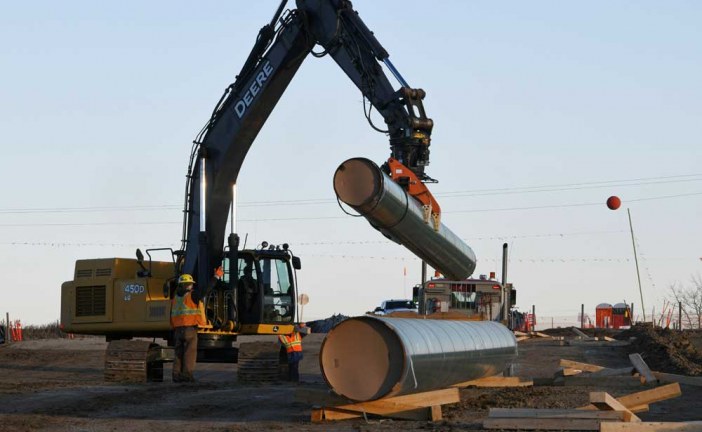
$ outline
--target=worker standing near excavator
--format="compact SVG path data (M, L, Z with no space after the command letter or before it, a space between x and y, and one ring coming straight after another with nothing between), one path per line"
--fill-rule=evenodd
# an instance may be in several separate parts
M294 382L299 382L299 362L303 359L302 344L302 338L301 333L307 329L305 323L300 323L299 326L296 326L291 334L287 335L279 335L278 337L280 342L282 343L286 350L288 363L289 381Z
M176 293L171 304L171 325L174 334L175 354L172 376L174 382L195 382L193 374L197 358L197 351L198 339L197 332L198 326L204 326L207 322L204 311L204 306L193 290L195 282L190 274L184 274L179 277Z

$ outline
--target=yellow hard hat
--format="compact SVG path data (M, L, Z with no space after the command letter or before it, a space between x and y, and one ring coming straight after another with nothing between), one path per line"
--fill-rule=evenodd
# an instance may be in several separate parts
M193 278L190 274L183 274L179 277L178 282L178 284L195 284L195 282Z

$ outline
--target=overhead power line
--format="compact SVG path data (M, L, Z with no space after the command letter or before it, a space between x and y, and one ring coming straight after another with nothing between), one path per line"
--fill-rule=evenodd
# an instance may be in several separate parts
M438 197L453 198L471 196L485 196L509 194L517 194L564 191L613 187L626 187L702 181L702 174L686 174L684 175L647 177L624 180L615 180L561 184L552 184L533 186L464 190L452 191L434 194ZM145 211L182 210L182 205L168 204L150 205L98 206L72 207L17 208L0 208L0 214L62 213L99 212L126 211ZM310 199L278 200L242 202L237 205L241 207L260 207L264 206L303 205L336 204L336 200L324 198Z
M172 221L140 222L137 221L133 222L96 222L74 223L70 222L42 223L14 223L0 224L0 227L57 226L93 226L126 225L164 225L181 224L183 221ZM603 202L590 202L588 203L571 203L536 206L472 209L448 211L443 212L444 214L461 213L494 212L535 210L554 208L565 208L591 206L602 206ZM308 221L342 219L347 219L347 216L300 216L296 217L272 218L238 219L238 222L267 222L290 221ZM676 198L702 195L702 192L695 192L691 193L638 198L634 199L628 199L627 202L637 202Z

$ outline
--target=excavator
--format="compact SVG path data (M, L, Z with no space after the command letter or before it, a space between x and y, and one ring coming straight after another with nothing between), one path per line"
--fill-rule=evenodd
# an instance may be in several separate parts
M270 335L290 333L298 320L296 274L302 262L285 243L275 245L264 242L251 249L240 249L240 237L236 231L236 185L239 172L249 148L304 60L308 56L332 58L363 94L365 116L371 127L389 137L390 157L382 166L383 171L428 212L428 219L438 220L440 208L424 184L436 181L426 174L433 121L427 117L423 106L424 90L410 87L390 60L389 55L347 0L296 0L295 9L286 9L287 0L283 0L269 23L263 26L240 72L218 101L209 119L193 141L186 177L182 241L180 250L165 248L136 251L136 259L114 258L77 260L73 280L61 284L61 328L66 333L104 335L108 343L105 376L110 381L162 380L162 363L169 360L169 348L155 343L157 337L172 343L169 323L170 305L178 276L185 273L195 275L196 289L204 302L208 324L199 328L198 361L234 362L243 355L232 346L238 335ZM256 281L256 289L242 289L239 280L246 275ZM371 111L374 107L385 121L384 129L371 122ZM151 258L157 253L170 254L171 260L158 261ZM399 83L399 89L394 88L386 74L386 68ZM232 224L228 236L227 220ZM134 338L153 338L153 342Z

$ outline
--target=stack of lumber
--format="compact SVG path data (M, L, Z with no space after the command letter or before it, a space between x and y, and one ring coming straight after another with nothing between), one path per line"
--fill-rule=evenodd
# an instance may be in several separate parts
M516 409L494 408L490 409L488 418L483 423L484 429L533 430L625 430L638 431L652 430L636 416L635 412L647 409L649 404L681 395L679 384L675 383L653 389L627 395L619 398L615 398L605 392L590 392L590 405L574 409L532 409L520 408ZM605 429L604 426L611 423L632 425L631 428L615 429ZM674 430L688 430L686 429L670 429Z

